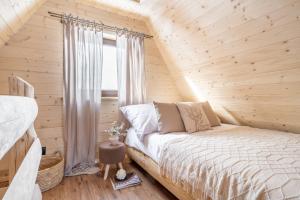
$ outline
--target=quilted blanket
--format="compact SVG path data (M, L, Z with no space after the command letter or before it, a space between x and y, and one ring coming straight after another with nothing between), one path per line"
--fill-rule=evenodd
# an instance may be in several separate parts
M18 139L22 137L26 130L30 128L36 117L38 112L37 102L32 98L17 96L8 96L0 95L0 160L15 143Z
M170 141L164 145L159 161L160 170L162 175L171 179L173 183L179 185L186 191L192 193L195 199L207 199L209 198L218 200L233 199L260 199L264 200L293 199L300 199L300 135L284 132L253 128L244 126L236 126L231 129L219 131L211 133L203 133L199 132L180 139L175 139Z

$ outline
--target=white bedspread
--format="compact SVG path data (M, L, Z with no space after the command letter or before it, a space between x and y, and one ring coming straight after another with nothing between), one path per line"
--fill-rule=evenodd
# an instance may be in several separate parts
M253 200L257 199L268 200L291 199L300 199L300 135L289 133L262 129L258 129L242 126L237 126L227 130L209 132L201 132L177 139L167 141L161 149L159 160L162 175L171 179L173 183L180 185L184 190L192 194L195 199L205 199L209 197L218 200L228 199Z
M19 168L8 188L3 198L3 200L25 200L40 199L37 197L41 196L40 192L41 191L37 189L35 184L38 170L41 157L41 147L40 140L36 137ZM35 195L34 192L38 192Z
M172 140L189 136L190 135L185 132L177 132L165 134L153 133L145 136L143 142L141 142L134 130L135 129L131 128L128 131L125 141L125 142L128 146L133 147L138 150L142 152L153 159L154 161L158 163L162 148L163 148L164 144ZM204 131L201 133L213 133L215 132L228 130L233 128L237 126L234 125L224 124L221 125L223 126L217 126L215 127L211 130Z
M34 121L37 115L38 110L37 105L34 99L25 97L15 96L0 96L0 160L11 147L25 132L31 125Z

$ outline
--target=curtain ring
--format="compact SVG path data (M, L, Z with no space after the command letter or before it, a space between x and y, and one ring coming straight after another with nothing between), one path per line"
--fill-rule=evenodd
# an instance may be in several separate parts
M97 30L97 26L95 21L94 19L93 24L94 28L93 28L96 33Z
M61 19L61 23L66 23L66 14L64 14Z
M130 32L127 28L123 28L123 32L126 37L130 36L129 35L129 31Z
M125 29L123 28L121 28L115 27L117 35L120 36L121 36L125 33Z
M79 25L79 17L78 16L75 18L75 22L78 27Z
M100 21L100 30L103 31L103 29L104 25L102 21Z
M67 19L70 23L71 21L71 24L74 24L73 18L71 14L70 13L67 17Z

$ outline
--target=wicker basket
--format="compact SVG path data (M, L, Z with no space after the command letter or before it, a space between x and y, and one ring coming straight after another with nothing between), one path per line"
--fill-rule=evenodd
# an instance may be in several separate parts
M54 187L60 183L62 181L64 173L64 159L61 154L60 152L57 152L53 155L46 155L42 156L41 162L39 168L38 176L37 177L37 181L39 185L42 192L46 191Z

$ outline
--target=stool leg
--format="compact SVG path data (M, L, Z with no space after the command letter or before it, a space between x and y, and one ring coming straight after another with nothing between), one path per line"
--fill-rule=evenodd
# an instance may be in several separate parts
M102 171L104 167L104 164L103 163L99 163L99 167L100 171Z
M110 166L108 163L105 168L104 180L108 179L107 178Z
M123 169L122 163L120 162L119 161L118 165L120 169Z

